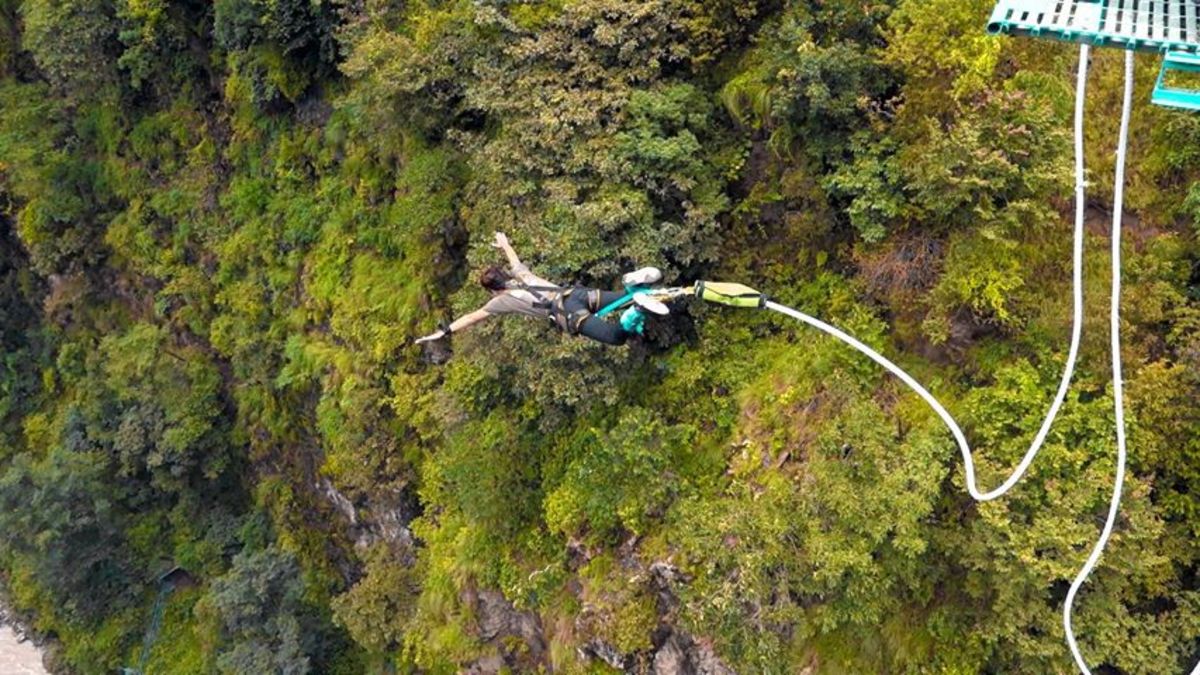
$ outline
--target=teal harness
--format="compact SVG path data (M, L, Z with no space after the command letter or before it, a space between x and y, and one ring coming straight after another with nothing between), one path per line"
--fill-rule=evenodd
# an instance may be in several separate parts
M602 317L632 302L635 295L647 292L650 287L637 285L639 286L627 286L625 295L609 304L595 313L595 316Z
M647 292L650 287L641 285L626 286L626 294L599 310L593 315L601 318L623 307L632 303L635 296ZM645 322L645 317L643 313L635 308L630 308L621 315L620 324L625 331L644 336Z

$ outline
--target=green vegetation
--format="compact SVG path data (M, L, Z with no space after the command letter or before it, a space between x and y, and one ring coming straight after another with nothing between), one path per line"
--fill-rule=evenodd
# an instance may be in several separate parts
M859 355L808 330L752 312L684 304L643 343L619 350L561 337L530 321L491 322L454 337L452 360L439 366L412 339L483 299L472 275L495 258L490 234L501 231L548 278L605 286L630 267L657 264L671 281L739 280L840 325L895 358L945 400L976 443L981 481L990 488L1018 459L1041 420L1064 358L1069 326L1070 137L1074 49L983 35L984 0L781 3L764 0L328 1L0 0L0 578L10 604L46 636L71 672L103 674L137 664L163 572L181 566L188 582L167 597L147 671L154 673L566 672L647 671L674 658L766 673L1058 673L1072 670L1058 616L1068 583L1099 531L1115 464L1106 334L1107 232L1089 228L1085 344L1075 386L1038 462L1010 497L979 505L966 497L956 445L925 405ZM1113 542L1081 598L1076 619L1085 655L1111 673L1183 672L1200 649L1200 119L1147 106L1152 60L1142 60L1132 139L1124 308L1132 473ZM1095 54L1088 159L1096 204L1108 203L1119 93L1119 53Z

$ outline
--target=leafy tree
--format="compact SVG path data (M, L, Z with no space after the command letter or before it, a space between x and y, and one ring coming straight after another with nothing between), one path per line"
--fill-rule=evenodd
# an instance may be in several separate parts
M837 2L817 7L792 7L763 27L760 45L748 54L746 67L726 83L721 96L731 114L741 123L769 135L769 144L777 154L791 156L797 149L819 163L836 163L843 160L849 134L862 126L873 109L886 104L882 100L895 87L895 76L880 60L874 51L881 43L872 26L886 18L892 3L877 3L866 7Z
M21 12L24 25L23 47L31 53L40 70L51 83L74 97L87 99L116 84L116 62L119 51L117 39L118 23L111 3L89 0L73 0L66 2L33 0L21 4Z
M408 622L411 618L420 588L418 575L402 558L391 553L385 545L377 545L364 556L367 568L362 578L344 594L334 599L330 604L336 621L345 627L356 642L373 652L383 654L393 652L401 646Z
M142 590L142 582L126 547L125 518L111 497L111 485L103 457L95 453L75 452L56 446L48 449L43 459L35 460L29 453L18 455L6 469L0 481L0 520L4 553L25 561L37 583L49 590L57 609L73 621L96 622L134 602Z
M215 5L214 35L218 45L227 50L244 50L268 40L281 47L285 55L304 50L315 50L323 62L332 62L335 56L332 32L335 26L332 4L303 2L298 0L222 0Z
M37 393L36 376L36 341L33 334L39 321L37 305L44 293L39 281L29 268L29 261L6 220L0 220L0 352L3 356L0 362L0 438L13 444L16 430L12 428L26 410L31 409Z
M302 585L298 577L299 568L294 557L273 547L256 553L244 552L234 558L233 566L227 574L213 582L210 591L198 604L196 611L215 627L216 643L212 645L217 671L223 673L269 672L294 675L311 672L310 652L315 636L303 626Z
M0 76L9 77L17 74L21 64L20 4L15 0L9 0L0 4Z
M546 521L550 529L571 536L586 530L602 540L623 529L636 534L644 533L655 516L663 514L681 488L674 467L695 438L695 430L686 426L664 424L644 409L635 409L623 414L609 430L589 429L574 439L568 451L570 457L560 480L546 498Z
M984 0L789 3L724 0L432 1L0 2L0 229L0 341L0 573L15 606L63 642L67 667L98 674L132 662L155 599L147 581L178 564L196 585L168 596L153 672L592 671L603 661L646 671L680 658L755 672L1057 672L1069 669L1058 618L1065 588L1099 530L1112 475L1111 403L1099 302L1090 308L1076 387L1027 479L1005 500L976 505L963 497L956 448L929 409L854 351L763 315L680 301L647 342L616 350L557 335L537 322L491 320L427 353L410 338L485 299L471 277L498 258L486 242L503 229L537 272L561 283L609 286L629 267L656 264L672 283L704 278L744 280L858 335L901 363L947 402L976 442L982 483L993 484L1023 453L1057 380L1069 318L1071 52L1049 43L984 36ZM1200 177L1196 118L1140 107L1129 181L1123 328L1132 451L1126 510L1076 615L1085 651L1098 669L1145 674L1189 667L1197 648L1197 397L1195 184ZM1087 152L1095 200L1106 199L1120 92L1117 49L1094 53ZM1105 297L1103 228L1089 228L1086 297Z
M337 59L337 46L334 37L338 19L332 2L310 2L306 0L220 0L214 4L213 36L217 45L232 54L231 65L236 73L249 81L252 99L255 103L270 104L282 98L295 103L312 81L324 75Z
M168 335L154 326L141 323L122 335L110 335L100 343L85 377L77 411L86 441L111 452L119 474L156 491L176 495L214 483L230 467L229 446L218 371L199 355L183 349L183 356L167 343Z
M167 99L179 93L178 88L194 86L194 81L202 77L210 79L213 75L201 58L207 44L212 19L207 6L190 3L173 3L166 0L135 1L123 0L116 4L116 13L120 23L119 39L124 47L116 63L128 77L133 90L144 90L154 87L158 96Z

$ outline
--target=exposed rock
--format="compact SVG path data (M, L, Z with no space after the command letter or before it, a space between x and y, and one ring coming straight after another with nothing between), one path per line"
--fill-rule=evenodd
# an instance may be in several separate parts
M356 526L358 521L353 503L339 491L332 484L327 477L321 476L314 486L318 493L331 503L338 512L349 521L352 526Z
M576 651L580 660L599 660L613 668L629 673L652 675L735 675L735 671L720 660L707 640L697 640L683 632L677 632L670 626L662 625L655 635L655 648L648 653L625 654L609 643L598 639L591 640Z
M653 675L734 675L734 671L723 663L716 655L707 640L698 641L683 633L671 632L655 653L653 664Z
M502 656L498 654L493 654L480 659L463 671L463 675L497 675L505 669L505 662Z
M567 543L567 566L570 571L575 572L590 560L592 556L590 552L582 541L572 537Z
M653 664L653 675L682 675L689 672L687 668L688 660L673 635L655 654Z
M66 651L61 642L54 640L50 640L42 647L43 651L43 664L47 671L53 675L74 675L75 671L70 666L67 661L66 655Z
M586 660L593 658L597 658L612 667L621 670L625 670L626 656L620 652L617 648L607 643L600 640L592 640L579 649L579 655L581 659Z
M0 596L0 627L6 627L11 628L18 642L30 642L36 646L41 647L44 642L41 636L34 632L31 628L25 617L9 609L5 596Z
M407 526L414 516L400 507L382 507L373 505L368 510L369 517L368 536L373 536L378 540L382 540L391 544L409 548L413 547L414 541L411 531Z
M297 104L295 112L297 121L301 124L315 128L323 127L332 115L333 107L320 93L319 89L311 95L303 99Z
M70 672L62 657L63 651L61 643L52 637L44 636L32 630L25 617L9 609L4 597L0 594L0 630L6 633L0 637L0 673L26 674L49 673L56 675L65 675Z
M658 624L651 637L652 649L624 654L613 645L595 637L576 650L580 660L596 660L627 673L662 675L733 675L734 671L719 659L708 640L695 638L676 629L679 601L674 588L690 581L690 577L668 560L660 560L647 565L637 556L637 538L629 538L618 550L617 563L630 574L630 582L645 584L655 593ZM583 586L575 579L573 591L582 604L574 622L576 635L596 635L596 609L580 595ZM568 544L568 558L584 559L586 551L582 544L573 541Z
M687 583L690 579L675 566L667 561L656 561L649 566L648 573L651 588L655 591L656 605L660 620L668 624L672 623L679 604L678 599L674 591L674 586L681 583Z
M651 575L651 579L658 585L666 587L673 583L687 580L677 567L670 563L665 561L656 561L650 565L649 570Z
M479 638L484 641L497 643L501 647L507 642L506 638L520 638L525 647L519 657L507 653L503 654L504 665L522 672L538 665L544 666L547 646L539 615L532 612L517 610L500 592L492 590L466 591L463 597L464 603L471 607L477 621ZM470 667L475 668L489 668L490 659L482 659ZM496 672L481 669L477 672Z
M377 499L368 503L363 509L356 508L353 501L337 489L327 477L321 476L314 485L318 493L324 497L345 520L349 526L348 536L352 539L356 548L365 548L380 541L384 541L400 549L411 549L414 543L411 531L407 526L414 516L402 504L403 500Z
M692 641L693 650L689 657L690 661L695 665L698 675L734 675L734 671L720 660L715 653L710 642L706 640L698 642Z
M638 545L640 542L640 537L634 535L623 541L616 551L617 559L623 569L633 572L641 572L645 570L645 565L638 556Z
M499 591L485 590L477 593L476 610L480 628L480 636L487 641L506 636L518 636L525 640L533 652L540 653L545 647L539 618L535 613L518 611Z

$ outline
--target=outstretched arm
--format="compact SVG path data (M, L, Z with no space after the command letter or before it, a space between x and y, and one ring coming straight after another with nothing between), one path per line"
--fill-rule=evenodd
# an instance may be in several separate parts
M506 235L501 232L495 232L492 246L503 251L507 259L510 269L515 270L524 267L510 243Z
M441 329L429 335L417 339L414 343L419 344L443 338L450 333L458 332L470 326L480 322L492 315L481 308L465 315L454 321L448 326L449 330Z
M558 286L542 278L533 273L519 258L504 233L496 232L492 245L504 252L509 264L510 272L524 285L533 287L552 286Z

